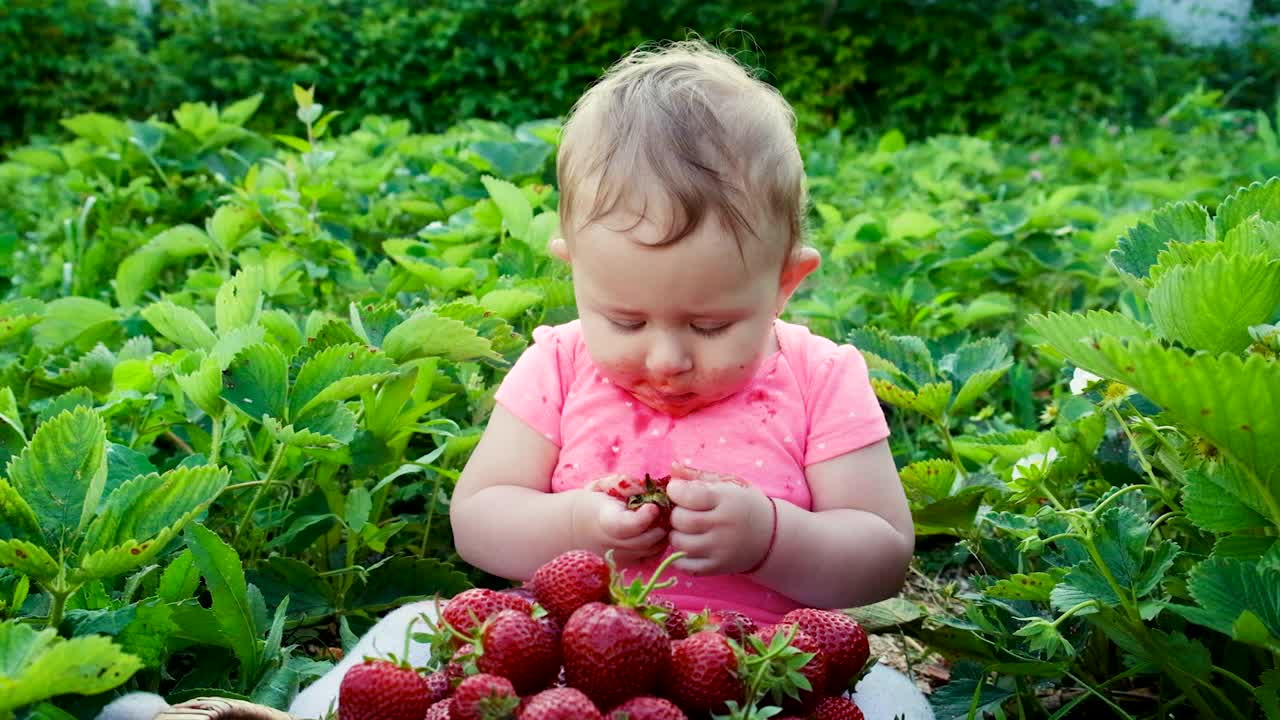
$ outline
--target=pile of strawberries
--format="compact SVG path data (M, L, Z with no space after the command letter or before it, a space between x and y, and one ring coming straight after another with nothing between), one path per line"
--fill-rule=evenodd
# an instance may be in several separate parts
M580 550L562 554L541 567L524 587L506 591L471 589L445 603L430 638L435 659L430 668L416 669L396 659L367 659L347 672L340 687L339 720L681 720L703 718L734 720L862 720L862 712L844 695L864 669L869 655L868 637L856 621L842 613L813 609L794 610L773 626L757 627L747 616L731 611L706 611L697 615L684 614L652 592L673 584L657 582L663 571L679 554L671 554L651 579L624 586L610 559Z

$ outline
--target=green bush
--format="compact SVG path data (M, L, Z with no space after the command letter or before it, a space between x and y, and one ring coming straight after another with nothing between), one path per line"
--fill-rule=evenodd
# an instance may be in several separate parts
M141 20L100 0L63 0L45 6L24 0L0 10L0 42L7 60L0 78L1 143L39 132L64 115L87 110L118 112L137 119L191 101L227 103L262 91L267 101L259 114L258 129L281 127L292 120L288 89L293 84L318 85L333 104L349 109L334 127L347 131L369 112L407 118L420 130L438 131L468 117L514 123L533 117L559 117L602 70L639 43L701 34L759 69L796 104L805 130L900 127L912 138L939 132L978 132L995 127L1017 136L1049 134L1085 115L1139 124L1152 120L1202 80L1240 106L1259 107L1273 102L1278 72L1269 61L1278 42L1274 29L1261 28L1248 46L1235 50L1201 50L1178 45L1152 21L1135 21L1125 5L1100 9L1089 0L1000 4L996 10L959 0L901 2L807 0L797 3L624 0L519 0L498 5L480 0L415 5L394 0L210 0L158 0L151 15Z

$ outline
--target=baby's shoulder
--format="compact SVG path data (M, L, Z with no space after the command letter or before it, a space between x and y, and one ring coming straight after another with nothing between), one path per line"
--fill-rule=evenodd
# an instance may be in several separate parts
M814 380L813 374L827 370L847 359L850 354L856 354L857 350L851 344L837 342L827 337L815 333L808 327L800 324L779 320L775 326L781 352L786 358L790 366L806 379Z

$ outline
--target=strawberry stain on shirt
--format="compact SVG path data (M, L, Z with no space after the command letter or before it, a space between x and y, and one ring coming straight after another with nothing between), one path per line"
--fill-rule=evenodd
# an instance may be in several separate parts
M598 459L607 471L611 472L616 470L621 452L621 437L616 435L610 440L606 439L598 449Z
M654 420L654 414L642 405L638 405L633 415L633 431L636 436L640 436L647 430Z

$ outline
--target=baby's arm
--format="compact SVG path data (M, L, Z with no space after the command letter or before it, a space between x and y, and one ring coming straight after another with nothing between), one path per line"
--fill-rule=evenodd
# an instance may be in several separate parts
M805 470L813 499L813 512L778 500L777 535L769 557L752 578L810 607L842 608L866 605L895 595L902 587L914 548L914 529L906 498L886 439L869 446L810 466Z
M600 553L613 548L621 560L654 554L664 541L665 531L651 526L656 517L656 508L645 507L644 512L628 512L623 503L604 494L581 489L552 493L551 478L559 455L557 446L506 409L497 404L482 438L462 473L452 498L451 515L456 549L467 563L498 576L513 580L527 580L538 567L559 554L572 549L585 549Z

